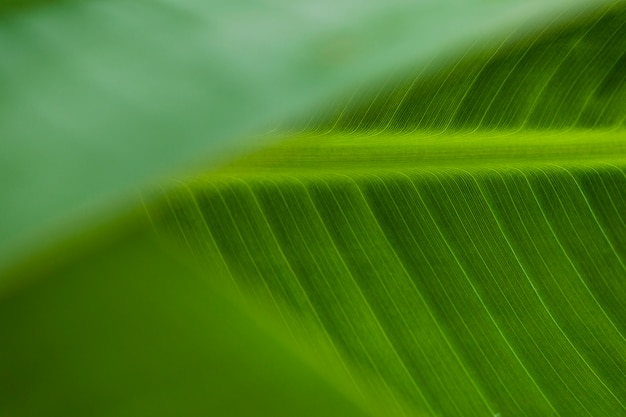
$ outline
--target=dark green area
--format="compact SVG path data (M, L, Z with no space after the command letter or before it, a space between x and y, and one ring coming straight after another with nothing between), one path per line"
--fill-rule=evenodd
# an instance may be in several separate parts
M262 326L263 320L252 319L253 312L232 301L207 279L193 272L162 248L146 229L119 230L105 242L96 244L86 239L73 247L77 253L55 258L53 264L43 262L32 269L31 284L0 297L0 416L32 416L211 416L365 416L369 414L352 401L346 386L330 384L319 368L296 353L282 334Z
M625 119L626 95L624 70L626 43L626 8L622 2L617 2L613 5L591 14L583 14L563 24L559 23L523 40L509 41L486 51L469 50L464 59L450 63L430 76L411 75L401 82L390 80L392 87L386 86L381 92L368 87L368 95L359 95L338 112L328 114L329 121L323 123L321 129L331 126L340 131L361 131L386 129L394 131L421 130L433 131L479 129L485 130L528 129L602 128L623 126Z

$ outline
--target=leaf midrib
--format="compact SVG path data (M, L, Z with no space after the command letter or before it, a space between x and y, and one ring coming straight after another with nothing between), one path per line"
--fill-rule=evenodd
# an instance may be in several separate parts
M626 160L626 131L619 129L598 131L581 129L562 131L488 131L431 133L427 132L393 133L333 133L317 135L309 134L294 134L278 145L264 149L232 163L209 175L286 174L365 171L369 172L390 169L447 167L464 168L540 163L595 162L617 163Z

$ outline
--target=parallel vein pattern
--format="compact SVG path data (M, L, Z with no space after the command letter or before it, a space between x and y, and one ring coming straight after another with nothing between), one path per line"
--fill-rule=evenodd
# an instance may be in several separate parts
M380 90L366 86L345 101L321 110L316 116L304 124L304 129L319 131L378 132L382 130L406 132L424 131L437 132L452 130L497 130L603 128L625 126L626 84L623 75L626 69L626 9L623 2L618 2L591 15L586 13L563 24L558 22L532 37L521 39L514 33L501 44L486 51L471 47L462 59L449 62L435 62L415 73L406 75L404 79L391 78Z
M539 165L522 170L508 167L469 169L391 170L375 174L360 173L292 176L284 175L214 179L206 183L199 181L170 196L170 211L159 214L160 224L179 228L200 257L213 263L218 256L241 290L273 305L289 326L325 336L363 387L389 397L409 415L465 416L470 415L585 416L626 415L626 316L621 302L626 296L626 216L626 171L624 165L592 164Z
M516 416L589 417L626 416L626 208L626 57L626 6L618 4L523 40L512 37L487 53L471 54L430 76L389 83L372 95L356 93L347 101L335 104L288 133L286 142L237 161L216 174L190 181L166 191L167 204L152 206L152 218L158 230L168 230L182 240L208 272L220 269L238 291L272 309L298 339L336 358L364 395L384 400L390 415L425 416Z

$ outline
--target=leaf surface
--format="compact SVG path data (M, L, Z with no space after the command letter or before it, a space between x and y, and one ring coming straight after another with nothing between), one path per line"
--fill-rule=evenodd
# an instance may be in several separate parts
M243 293L270 306L290 327L322 329L364 391L395 402L406 415L477 416L601 416L626 414L626 313L621 302L626 295L626 138L623 127L626 97L620 68L626 39L626 16L623 5L615 5L532 37L469 55L431 77L398 82L332 107L285 134L283 143L232 163L218 172L191 181L166 194L167 204L155 206L155 225L183 236L200 263L225 270Z
M571 2L422 2L414 6L338 3L315 11L251 2L218 5L190 2L90 2L51 3L6 9L0 25L6 59L0 65L3 87L0 130L7 201L0 225L2 259L13 259L18 241L45 235L43 230L109 196L118 196L204 151L211 166L237 147L221 139L244 137L280 115L304 109L335 91L412 62L420 74L390 79L380 89L365 87L278 134L285 142L166 191L165 196L148 203L154 225L168 239L172 232L199 263L206 279L202 281L132 225L112 237L101 231L65 249L2 276L15 286L0 298L0 415L231 415L594 416L625 414L626 345L624 319L626 224L623 57L625 12L622 4L575 17L524 40L509 24L550 11L577 9ZM488 29L489 34L504 25L511 37L484 52L469 51L462 60L430 59ZM271 309L278 339L250 319L260 308ZM256 306L249 308L222 298L220 286L228 286Z

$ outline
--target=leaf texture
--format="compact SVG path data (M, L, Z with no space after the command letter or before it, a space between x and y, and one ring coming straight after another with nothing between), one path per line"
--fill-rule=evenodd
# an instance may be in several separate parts
M507 42L486 52L471 52L432 75L391 81L378 91L356 94L282 134L286 142L228 165L219 172L167 189L165 202L152 206L152 218L157 229L179 236L207 271L221 268L240 292L271 307L297 335L320 331L362 390L394 403L399 413L412 416L626 416L626 312L622 302L626 295L626 141L623 126L626 115L623 65L626 42L626 8L618 4L547 29L534 37Z

